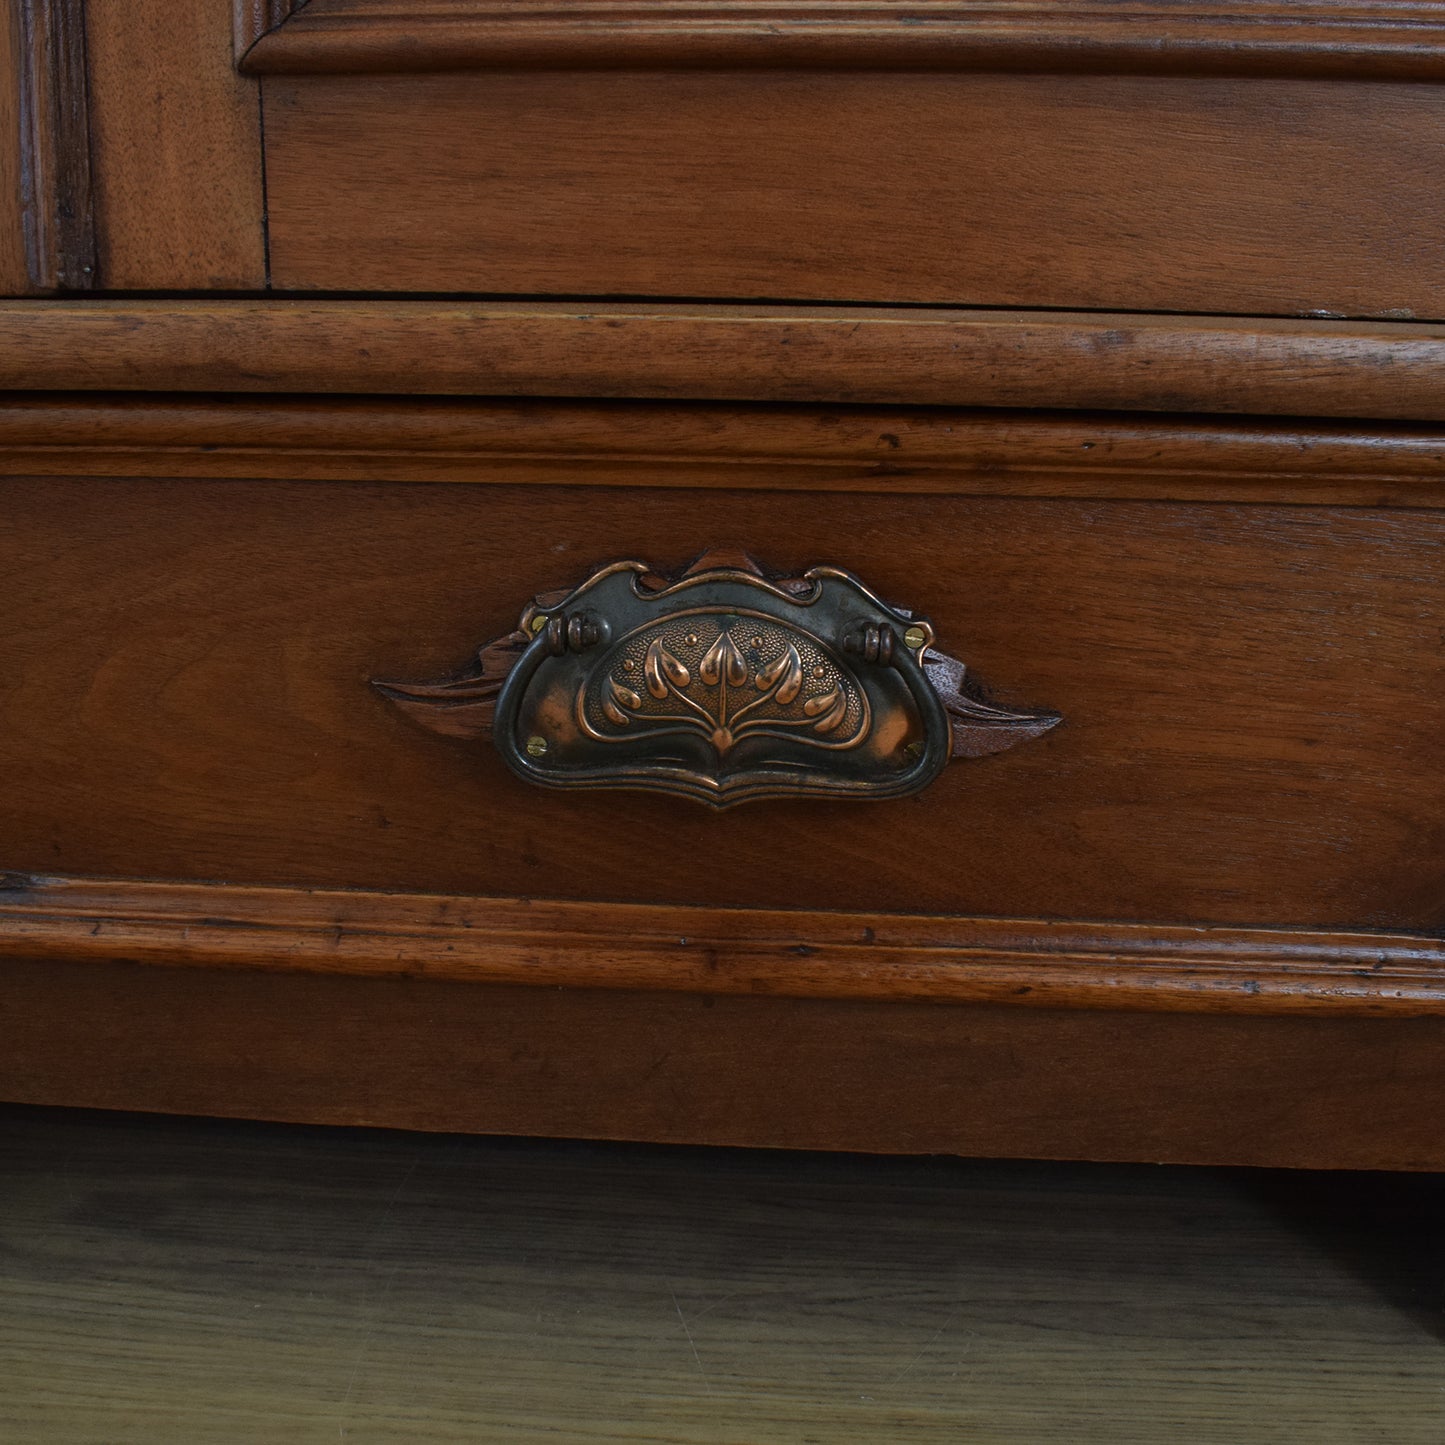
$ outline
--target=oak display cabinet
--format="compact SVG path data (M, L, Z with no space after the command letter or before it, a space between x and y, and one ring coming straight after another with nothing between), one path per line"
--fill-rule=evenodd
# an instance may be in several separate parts
M423 1128L816 1148L1374 1168L1445 1168L1445 559L1445 6L1386 3L742 3L276 0L11 0L0 128L0 775L0 1097L15 1101Z

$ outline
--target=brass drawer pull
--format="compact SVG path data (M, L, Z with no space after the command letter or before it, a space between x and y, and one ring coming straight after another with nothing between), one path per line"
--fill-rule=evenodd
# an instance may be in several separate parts
M1004 712L963 693L964 664L934 649L930 623L880 601L848 572L820 566L797 578L770 578L748 557L710 552L676 579L659 578L643 563L627 561L605 566L573 591L541 595L525 608L517 630L486 645L468 675L432 684L374 684L413 718L440 733L465 738L491 737L509 767L526 780L553 787L645 789L681 795L723 807L750 800L783 797L892 798L920 791L951 759L998 752L1046 731L1061 719L1053 712Z

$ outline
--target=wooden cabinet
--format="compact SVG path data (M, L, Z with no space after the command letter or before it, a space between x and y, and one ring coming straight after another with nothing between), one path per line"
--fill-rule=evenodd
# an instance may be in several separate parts
M1445 1164L1432 1116L1445 1095L1442 804L1445 420L1438 119L1444 41L1433 6L1059 7L440 5L317 0L295 11L54 2L13 10L0 265L0 559L9 585L0 664L0 990L11 1025L0 1090L18 1100L415 1126L822 1147L1395 1167ZM649 790L538 788L473 729L424 730L377 685L466 677L483 643L515 636L505 660L581 648L561 600L602 565L630 559L672 581L700 554L756 557L771 588L821 567L855 573L888 607L859 655L962 658L973 706L1051 720L1014 749L956 760L913 796L849 803L801 789L719 810ZM761 638L734 682L761 706L774 656ZM849 677L841 631L816 656ZM633 768L678 764L638 743Z

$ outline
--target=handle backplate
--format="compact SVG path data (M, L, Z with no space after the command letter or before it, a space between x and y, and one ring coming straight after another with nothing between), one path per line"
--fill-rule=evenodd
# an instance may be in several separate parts
M917 792L935 779L952 757L998 752L1056 725L1058 714L999 710L963 693L963 664L935 650L931 624L882 602L845 570L820 566L794 578L770 578L745 555L708 554L676 579L660 578L641 562L623 561L604 567L571 592L540 595L524 610L517 630L481 648L477 668L458 678L431 684L377 683L379 689L420 722L451 736L490 736L507 765L521 778L549 787L643 789L690 797L720 808L760 798L895 798Z

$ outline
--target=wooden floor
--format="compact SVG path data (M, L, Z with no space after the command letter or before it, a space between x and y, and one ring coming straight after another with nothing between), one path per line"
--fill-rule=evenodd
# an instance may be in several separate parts
M1445 1177L1297 1174L747 1153L395 1134L0 1108L0 1439L7 1445L143 1442L743 1442L1133 1442L1439 1445L1445 1440Z

